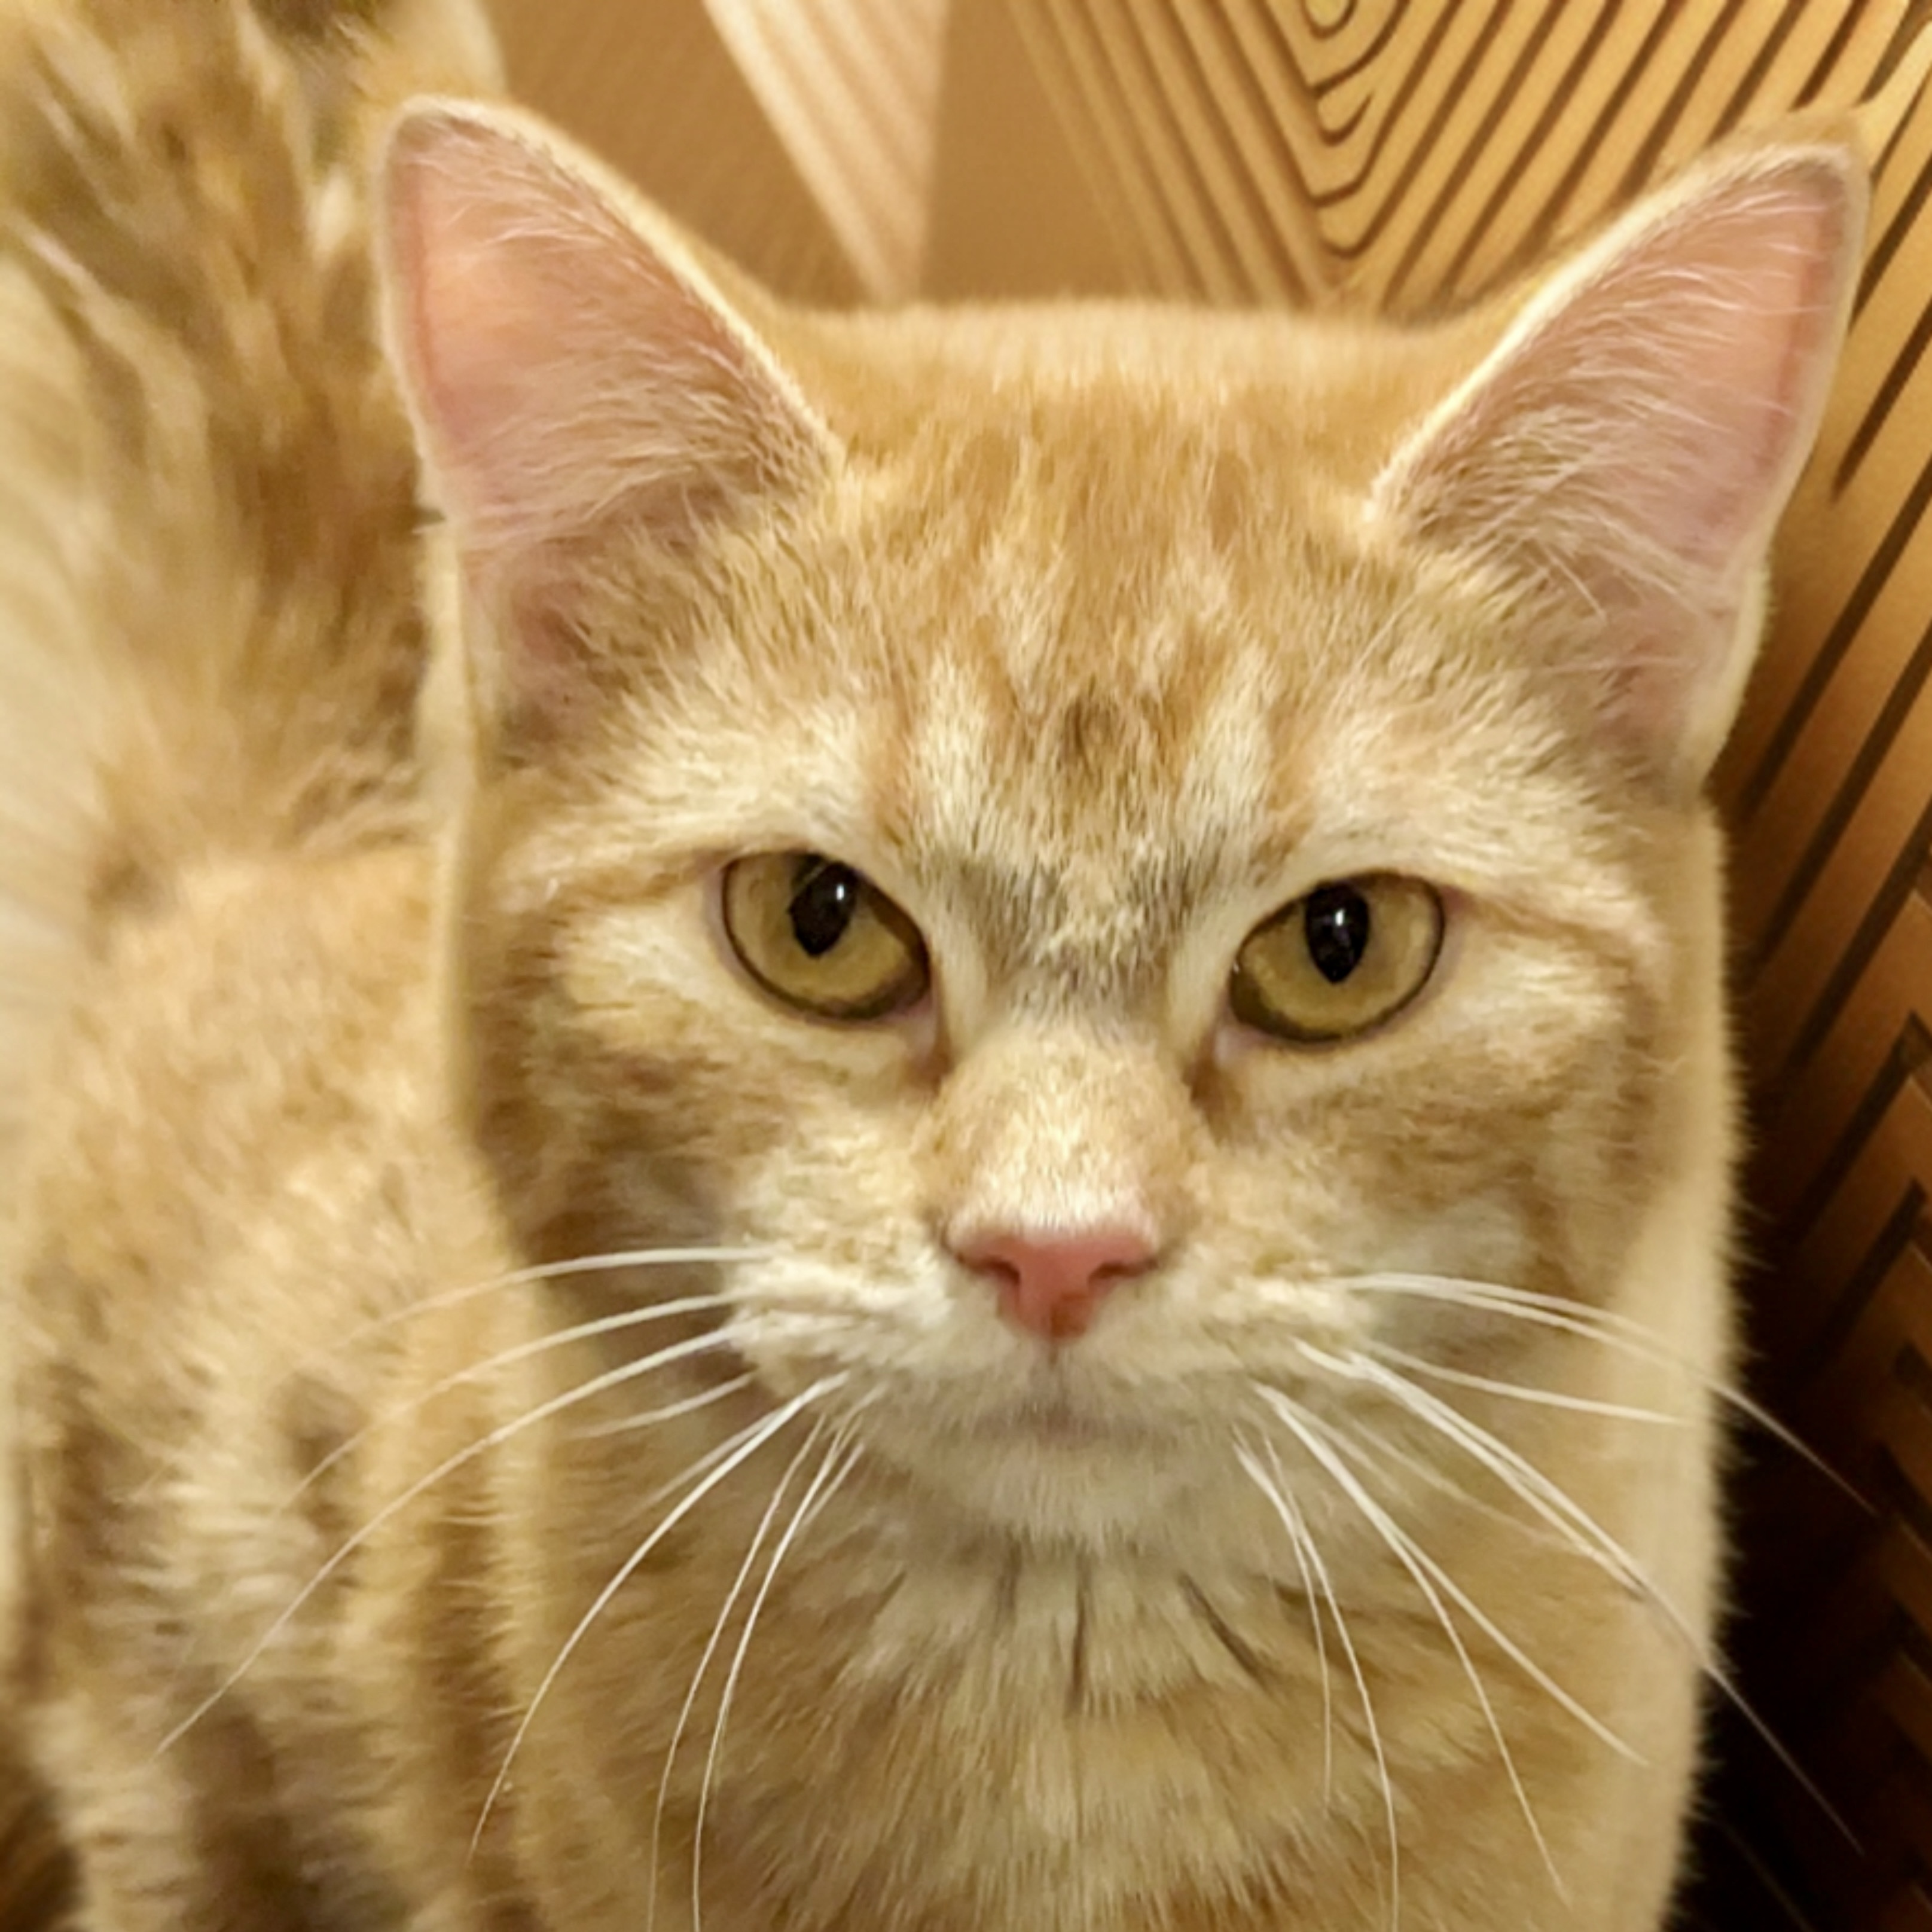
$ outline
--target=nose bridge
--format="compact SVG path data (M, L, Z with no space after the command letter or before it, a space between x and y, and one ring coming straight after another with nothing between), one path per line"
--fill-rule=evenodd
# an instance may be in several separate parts
M936 1216L947 1233L987 1229L1064 1233L1100 1227L1132 1231L1156 1247L1172 1238L1185 1214L1192 1106L1185 1084L1151 1041L1100 1036L1064 1023L1014 1026L979 1044L940 1094L928 1177Z

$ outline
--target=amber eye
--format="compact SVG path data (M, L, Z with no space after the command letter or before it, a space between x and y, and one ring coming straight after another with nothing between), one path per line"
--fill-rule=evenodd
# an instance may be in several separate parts
M915 1004L929 984L929 969L923 942L907 916L857 871L814 854L784 853L751 856L730 864L723 878L722 904L724 927L739 958L752 976L775 998L819 1017L855 1022L878 1018Z
M1418 880L1384 874L1326 884L1285 908L1250 934L1238 952L1229 990L1234 1016L1247 1024L1288 1041L1308 1043L1331 1042L1365 1031L1394 1015L1420 991L1436 964L1444 927L1442 906L1436 892Z

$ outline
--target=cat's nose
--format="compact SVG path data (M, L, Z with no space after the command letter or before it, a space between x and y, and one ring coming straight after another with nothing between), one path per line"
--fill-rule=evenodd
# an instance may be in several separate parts
M1122 1228L1099 1228L1064 1233L995 1229L969 1232L951 1244L960 1261L995 1283L1001 1314L1013 1325L1051 1341L1071 1340L1086 1332L1102 1300L1117 1283L1148 1271L1156 1259L1154 1246L1143 1234Z

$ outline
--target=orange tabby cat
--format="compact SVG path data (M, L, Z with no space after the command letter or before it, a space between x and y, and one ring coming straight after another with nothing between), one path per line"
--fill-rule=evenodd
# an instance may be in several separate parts
M20 1118L14 1252L24 1496L16 1666L33 1748L80 1850L87 1927L772 1932L1340 1932L1340 1928L1654 1932L1668 1905L1710 1655L1731 1110L1720 1006L1717 836L1700 793L1751 658L1765 547L1814 427L1858 254L1862 172L1834 140L1800 136L1713 160L1528 290L1426 333L1130 308L810 316L782 309L528 121L446 101L405 112L375 190L390 345L435 502L433 670L419 677L409 440L372 346L356 173L368 104L437 41L332 40L286 4L72 0L8 103L7 548L10 869L64 1010Z

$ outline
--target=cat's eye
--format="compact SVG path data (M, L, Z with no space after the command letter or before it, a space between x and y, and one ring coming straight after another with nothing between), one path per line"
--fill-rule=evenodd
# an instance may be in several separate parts
M1326 884L1286 908L1250 934L1238 954L1230 986L1230 1005L1242 1022L1279 1038L1300 1043L1332 1042L1365 1031L1391 1018L1414 998L1429 979L1440 950L1444 924L1442 902L1433 890L1418 880L1394 875L1374 875Z
M926 990L931 976L926 950L916 928L900 909L854 868L815 854L793 852L757 855L737 860L726 869L722 886L724 929L739 958L753 980L776 999L819 1017L850 1022L877 1019L915 1005Z

